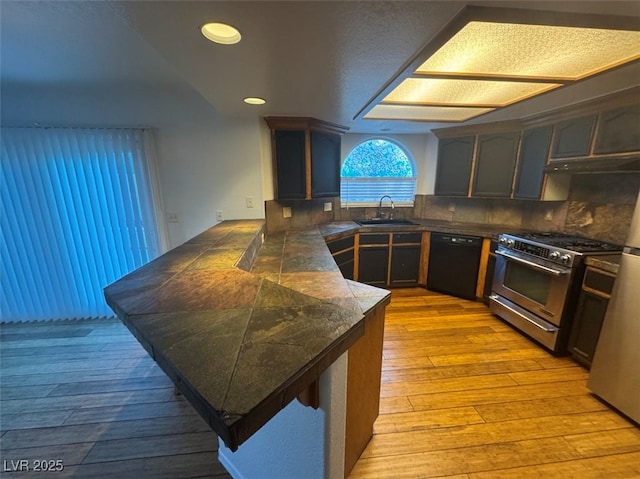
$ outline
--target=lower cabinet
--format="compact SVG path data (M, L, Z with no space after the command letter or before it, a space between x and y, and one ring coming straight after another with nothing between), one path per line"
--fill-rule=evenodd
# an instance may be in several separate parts
M386 304L382 304L369 311L365 315L365 334L349 349L348 356L346 407L345 452L345 469L344 477L348 476L372 437L374 423L379 414L383 342Z
M355 278L355 239L353 235L340 239L328 242L327 245L332 254L334 259L344 278L352 280Z
M400 233L363 233L359 235L358 260L358 268L357 281L376 286L383 286L393 287L417 285L419 280L422 232L404 232Z
M568 345L569 352L576 361L589 369L591 365L613 286L615 275L589 266L586 271L575 314Z
M389 248L386 244L385 246L372 246L360 247L358 252L359 256L359 263L357 281L376 286L387 286L389 252Z

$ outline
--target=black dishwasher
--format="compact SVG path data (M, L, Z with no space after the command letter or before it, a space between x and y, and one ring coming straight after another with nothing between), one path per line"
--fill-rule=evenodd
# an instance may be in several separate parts
M482 245L482 237L442 233L430 233L430 247L427 276L427 289L467 299L476 299L476 289Z

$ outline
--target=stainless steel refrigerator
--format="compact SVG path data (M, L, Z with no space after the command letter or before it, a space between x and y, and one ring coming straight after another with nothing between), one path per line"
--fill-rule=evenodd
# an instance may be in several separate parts
M634 421L640 424L640 194L639 194L624 251L621 258L619 270L608 306L589 376L588 386L591 391Z

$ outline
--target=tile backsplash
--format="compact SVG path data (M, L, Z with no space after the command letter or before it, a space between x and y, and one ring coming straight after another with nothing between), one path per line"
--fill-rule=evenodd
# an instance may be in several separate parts
M640 174L587 174L573 176L568 201L547 202L527 200L442 197L430 195L416 195L414 208L397 207L394 211L395 218L412 218L501 225L541 231L563 231L612 242L623 244L626 238L634 207L640 187ZM266 201L267 232L281 231L334 221L349 220L377 216L377 207L365 208L359 207L341 208L339 198L312 200L282 201ZM292 207L292 218L283 218L283 206ZM324 203L332 202L332 211L324 212Z

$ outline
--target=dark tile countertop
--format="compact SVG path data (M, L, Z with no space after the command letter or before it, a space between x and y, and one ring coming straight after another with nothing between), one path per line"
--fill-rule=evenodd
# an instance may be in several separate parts
M498 235L502 233L521 233L528 230L511 226L494 225L490 224L460 223L439 220L411 219L416 225L386 225L362 226L353 221L344 221L336 222L320 225L320 231L327 241L334 240L357 232L362 233L367 233L379 231L397 231L401 232L420 231L424 231L448 233L477 236L488 238L497 239Z
M264 221L239 220L220 223L105 288L107 303L229 448L234 450L311 384L364 333L364 315L370 309L391 299L388 291L345 280L334 262L318 227L272 235L264 240Z
M585 257L585 264L614 274L618 273L620 261L622 254L613 254L611 255L593 255Z

